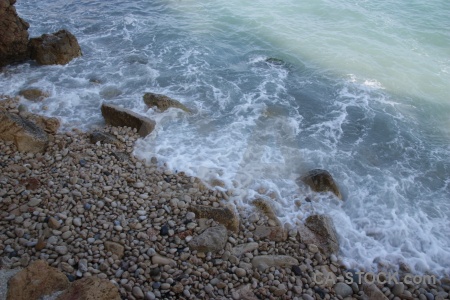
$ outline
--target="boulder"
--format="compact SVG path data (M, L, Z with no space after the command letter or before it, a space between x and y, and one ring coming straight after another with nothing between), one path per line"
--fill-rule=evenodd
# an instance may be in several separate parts
M180 109L186 112L191 113L191 110L190 110L185 106L178 101L170 98L164 95L160 94L150 93L150 92L144 94L143 99L145 104L150 107L154 107L156 106L162 112L172 107Z
M29 24L18 16L14 6L15 0L0 0L0 67L13 63L23 61L28 59L28 32Z
M298 227L299 237L301 242L305 244L312 244L316 245L320 249L322 253L328 256L339 251L339 244L336 231L334 227L332 219L328 216L324 215L312 215L307 218L304 225L300 224Z
M318 192L331 192L335 194L338 198L342 200L342 196L340 191L333 178L329 172L325 170L319 169L315 169L310 171L305 175L296 180L297 182L301 181L308 185L313 191Z
M200 235L196 236L190 241L188 245L191 250L196 250L199 252L205 252L203 253L211 252L215 253L221 250L225 247L228 237L226 226L220 225L219 226L211 227L203 231Z
M239 218L235 212L231 208L227 207L223 207L217 208L209 206L197 205L193 205L188 208L188 211L194 212L197 218L201 218L212 219L219 223L224 225L228 230L232 231L237 232L239 228Z
M241 244L234 247L231 252L233 256L239 257L246 253L251 252L257 249L258 249L259 244L255 242L251 242L249 243Z
M30 39L29 45L30 57L35 60L39 65L51 65L58 64L63 65L68 63L73 59L82 55L81 49L75 36L66 30L61 30L52 34L44 34L40 37Z
M18 300L39 299L44 296L52 294L57 291L61 291L65 289L69 286L69 282L66 276L60 271L51 267L44 260L37 260L11 278L8 282L8 287L7 300Z
M47 117L39 115L26 113L21 113L21 116L33 122L46 132L49 134L56 134L61 124L60 123L59 119L55 117Z
M0 112L0 139L8 141L13 141L20 152L30 152L35 153L40 152L44 152L48 144L48 134L33 122L15 114L13 114L6 112Z
M284 255L261 255L253 258L251 262L253 267L257 269L261 272L262 272L268 268L273 267L283 267L281 268L291 267L299 264L298 260L290 256Z
M85 277L75 281L71 284L69 288L57 297L56 300L66 300L70 299L85 300L119 300L121 299L119 291L116 285L106 279L101 279L97 277Z
M154 129L156 124L156 122L146 117L141 116L127 109L122 108L118 106L103 103L101 107L101 111L106 123L113 126L129 127L137 129L138 132L141 137L144 137L151 133Z
M35 88L29 88L20 91L19 94L21 96L28 100L35 102L37 102L41 101L50 96L50 94L39 89Z

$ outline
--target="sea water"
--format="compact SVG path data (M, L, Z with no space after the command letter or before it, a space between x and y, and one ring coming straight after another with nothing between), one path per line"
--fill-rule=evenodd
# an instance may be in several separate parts
M380 266L398 267L402 263L408 264L414 272L450 273L450 25L450 2L446 0L412 1L321 0L313 1L294 0L254 1L219 0L203 1L182 0L132 1L43 1L19 0L16 5L19 15L31 24L29 31L32 37L68 28L78 39L84 55L63 66L38 66L32 62L6 67L0 75L0 92L15 96L21 88L36 87L50 92L52 96L40 103L23 102L32 111L61 118L64 129L76 128L87 130L103 124L100 108L102 102L120 105L157 121L156 131L136 144L135 155L147 159L154 157L174 171L182 171L210 182L219 179L233 195L229 200L244 206L257 197L272 200L281 220L294 225L314 213L327 213L333 218L341 245L340 255L349 266L375 269ZM316 167L328 170L336 180L345 199L341 202L329 194L316 194L295 181L299 176ZM144 92L161 93L178 100L194 111L190 115L174 109L162 113L146 107L142 100Z

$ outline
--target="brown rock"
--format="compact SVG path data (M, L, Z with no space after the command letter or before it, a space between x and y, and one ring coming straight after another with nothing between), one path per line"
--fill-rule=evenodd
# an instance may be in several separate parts
M196 236L190 241L188 245L191 250L196 250L199 252L212 252L214 253L224 249L226 243L228 238L227 229L222 225L218 225L220 226L210 227L203 231L200 235Z
M314 244L319 247L322 253L328 256L339 251L339 244L336 231L335 230L332 219L328 216L324 215L312 215L307 218L304 225L300 224L298 227L299 237L301 242L305 244Z
M20 116L6 112L0 112L0 139L14 142L19 151L24 152L30 152L35 153L40 152L44 152L48 143L48 135L38 126L35 123Z
M156 106L160 111L164 111L172 107L180 109L186 112L191 113L191 111L185 106L178 101L161 94L149 93L145 93L143 97L143 99L146 105L150 107L154 107Z
M287 238L287 232L280 226L256 226L255 230L253 231L253 235L258 238L261 239L266 238L272 241L281 242L286 240Z
M368 298L370 300L388 300L388 299L383 293L375 284L371 284L363 283L362 286L362 290Z
M257 199L252 202L252 205L256 207L259 211L269 218L269 220L273 220L278 225L276 226L281 226L281 223L277 217L272 206L269 201L262 199Z
M54 217L50 217L48 221L48 226L53 229L57 229L61 227L61 225Z
M50 94L39 89L35 88L28 88L30 89L21 90L19 93L20 96L22 96L28 100L36 102L41 101L50 96Z
M19 183L25 186L27 190L35 190L39 188L41 184L40 185L40 181L36 178L28 178L24 179L20 179L19 182Z
M115 242L110 241L106 241L104 242L105 246L105 248L108 252L109 251L118 256L119 260L120 259L123 257L124 253L124 246L121 245Z
M189 211L196 213L196 218L200 219L201 218L212 219L219 223L224 225L228 230L232 231L237 232L239 228L239 217L231 208L227 207L215 208L215 207L199 205L193 205L188 208Z
M38 62L38 64L45 65L61 64L62 65L66 64L73 59L82 55L81 49L75 36L66 30L61 30L52 34L44 34L40 37L30 39L29 45L30 57Z
M39 299L44 296L52 294L57 291L61 291L65 289L69 286L69 282L66 276L58 270L49 266L46 261L38 260L18 273L8 281L8 287L7 300L18 300Z
M29 28L29 24L18 16L13 4L16 2L13 0L0 0L0 67L13 63L23 61L28 59L28 34L27 29Z
M118 289L114 284L109 281L105 279L101 279L97 277L85 277L72 283L69 288L57 297L56 300L120 300L121 298Z
M90 135L90 141L93 145L94 144L100 141L102 143L112 144L119 145L120 143L120 141L113 135L109 133L99 131L95 130Z
M141 137L145 137L153 131L155 127L155 122L148 118L139 115L129 110L113 105L103 103L101 108L102 114L104 118L106 123L114 126L118 126L136 128L138 132Z
M342 200L342 196L339 189L330 173L328 171L320 169L315 169L310 171L305 175L297 179L297 182L301 181L308 185L313 191L318 192L331 192L335 194L338 198Z
M40 251L46 247L46 242L45 237L41 236L38 240L37 244L35 246L36 251Z

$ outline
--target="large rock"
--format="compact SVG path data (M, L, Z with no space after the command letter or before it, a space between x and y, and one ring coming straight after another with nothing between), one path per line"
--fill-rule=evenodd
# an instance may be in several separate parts
M0 67L4 66L8 64L22 61L28 59L28 32L29 24L18 16L13 5L16 1L14 0L0 0Z
M41 90L37 88L28 88L20 91L19 90L19 95L25 98L30 101L37 102L44 100L44 99L49 97L50 95L49 93Z
M277 226L281 226L281 223L275 213L271 203L269 201L262 199L259 198L254 200L251 204L254 206L270 220L273 220L276 224Z
M266 238L271 241L279 242L286 241L287 237L287 232L283 227L279 226L267 226L261 225L263 226L256 226L255 230L253 232L254 237L259 239L263 239Z
M108 280L95 277L84 277L84 278L77 280L71 284L69 288L57 297L56 300L66 300L70 299L83 300L120 300L121 298L117 287L112 283Z
M220 225L219 226L211 227L203 231L200 235L196 236L190 241L188 245L191 250L196 250L199 252L211 252L215 253L225 248L228 237L226 226Z
M18 150L22 152L30 152L35 153L40 152L44 152L48 144L48 138L47 133L33 122L15 114L0 111L0 139L14 142Z
M61 30L52 34L44 34L40 37L30 39L29 45L30 57L35 60L38 64L45 65L49 65L58 64L63 65L68 63L73 59L82 55L81 49L75 36L66 30Z
M137 129L138 132L141 137L145 137L153 131L156 123L152 120L146 117L141 116L127 109L122 108L114 105L108 104L103 103L101 107L101 111L106 123L114 126L129 127Z
M44 260L37 260L25 269L24 269L11 278L8 283L8 287L7 300L18 300L39 299L44 296L52 294L57 291L61 291L65 289L69 286L69 282L66 276L60 271L51 267Z
M172 107L180 109L186 112L191 113L191 111L185 106L178 101L170 98L164 95L160 94L150 93L150 92L144 94L143 99L145 104L150 107L154 107L156 106L160 111L164 111Z
M331 192L335 194L338 198L342 200L342 196L340 191L333 178L329 172L325 170L319 169L315 169L310 171L305 175L296 180L301 181L308 185L313 191L318 192Z
M283 267L281 268L291 267L295 265L298 265L298 260L290 256L284 255L261 255L253 258L251 262L253 267L257 269L262 272L266 269L272 267Z
M199 205L193 205L188 208L188 210L195 213L197 218L213 219L217 222L224 225L228 230L232 231L237 232L239 228L239 218L235 212L231 208L227 207L215 208L215 207Z
M362 286L362 290L369 300L388 300L388 299L384 294L375 284L371 284L363 283Z
M304 225L300 224L298 227L299 237L301 242L305 244L313 244L319 247L322 253L328 256L339 251L339 243L336 231L334 227L332 219L328 216L324 215L312 215L307 218Z

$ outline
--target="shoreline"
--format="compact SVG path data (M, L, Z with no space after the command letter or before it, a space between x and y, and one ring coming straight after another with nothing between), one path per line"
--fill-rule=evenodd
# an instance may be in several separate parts
M1 271L26 267L36 260L43 260L64 273L70 281L76 282L85 277L97 277L113 282L123 299L368 299L447 299L450 286L450 279L438 280L436 284L409 284L405 282L378 284L348 284L344 283L345 268L335 255L323 253L318 245L301 243L297 229L281 227L266 209L250 211L237 207L232 210L221 192L208 189L198 178L187 176L182 172L174 173L158 165L157 160L143 161L132 156L135 141L139 138L136 129L105 126L101 131L113 138L91 144L92 134L74 131L51 135L47 151L42 154L18 153L13 143L0 141L1 157L0 196L0 247ZM192 243L211 228L220 229L222 235L217 249L217 241L195 248ZM220 213L212 218L204 217L200 207L213 209ZM266 235L257 235L257 227L271 231ZM234 218L227 230L222 230L224 222ZM219 216L231 211L232 215ZM269 261L260 262L270 257ZM322 278L319 285L317 278Z

